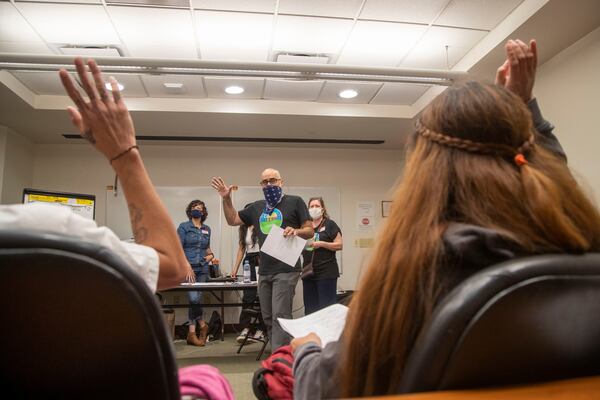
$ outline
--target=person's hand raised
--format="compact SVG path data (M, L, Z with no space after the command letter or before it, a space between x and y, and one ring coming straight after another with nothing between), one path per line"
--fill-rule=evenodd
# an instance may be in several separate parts
M238 187L236 185L228 186L226 185L221 177L213 177L211 181L211 185L218 193L222 198L226 198L231 196L231 191L233 190L237 190Z
M79 130L80 134L105 156L111 162L136 146L135 130L130 114L120 95L117 82L113 77L109 79L112 89L112 95L108 94L100 69L93 59L86 61L92 76L92 80L86 70L86 65L81 57L77 57L74 61L80 81L80 84L90 100L86 102L74 84L68 72L62 69L58 72L65 90L76 106L66 108L74 126Z
M496 76L496 84L504 87L517 95L527 102L533 98L532 92L534 84L537 65L537 46L536 42L533 38L528 46L520 40L510 40L506 43L505 47L507 58L503 65L498 68Z

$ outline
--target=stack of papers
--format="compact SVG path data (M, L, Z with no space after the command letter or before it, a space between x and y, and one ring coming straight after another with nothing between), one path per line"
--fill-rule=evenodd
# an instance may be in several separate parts
M316 333L321 339L323 348L328 343L339 340L344 328L348 311L348 307L340 304L335 304L301 318L297 319L287 319L277 318L283 329L295 338L305 336L312 332Z

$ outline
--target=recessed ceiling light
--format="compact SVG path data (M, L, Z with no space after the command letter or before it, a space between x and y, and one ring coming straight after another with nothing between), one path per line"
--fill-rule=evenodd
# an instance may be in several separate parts
M164 87L170 89L180 89L183 87L183 83L163 83Z
M106 82L105 85L106 89L110 91L112 91L112 87L110 83L111 82ZM122 83L117 83L117 86L119 91L123 91L124 89L124 85L120 84Z
M347 99L350 99L356 97L358 94L358 92L354 90L350 89L346 90L344 90L340 92L339 93L339 97Z
M243 88L239 86L230 86L225 88L225 92L228 94L240 94L244 92L244 88Z

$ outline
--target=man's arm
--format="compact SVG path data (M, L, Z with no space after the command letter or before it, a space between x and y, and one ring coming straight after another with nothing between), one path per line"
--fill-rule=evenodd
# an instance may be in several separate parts
M59 74L66 91L77 107L69 107L68 112L73 123L90 143L108 159L121 181L128 206L132 230L136 242L153 248L157 252L159 260L158 290L178 285L185 278L188 265L171 219L159 198L150 180L137 147L134 127L128 110L120 96L116 80L109 79L113 89L111 95L107 94L101 72L94 60L88 60L87 65L92 73L93 80L89 79L85 64L81 58L75 58L75 64L82 86L91 101L86 102L74 85L67 71L63 69Z
M211 185L218 193L222 197L222 201L224 212L225 217L228 225L233 226L239 226L244 224L235 208L234 208L231 197L231 190L237 190L237 186L234 185L230 186L226 185L221 177L214 177L211 181Z

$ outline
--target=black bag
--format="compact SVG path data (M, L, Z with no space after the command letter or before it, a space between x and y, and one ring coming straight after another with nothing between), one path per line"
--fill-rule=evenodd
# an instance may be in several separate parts
M304 279L309 278L314 275L313 265L314 255L315 251L313 249L311 256L310 261L304 264L301 274L301 279Z
M208 336L209 340L216 340L221 339L222 333L222 328L223 324L220 316L217 311L213 311L211 315L210 319L208 323Z

